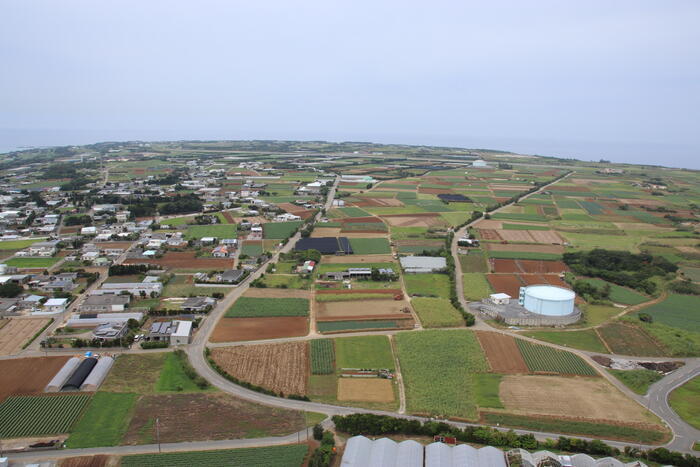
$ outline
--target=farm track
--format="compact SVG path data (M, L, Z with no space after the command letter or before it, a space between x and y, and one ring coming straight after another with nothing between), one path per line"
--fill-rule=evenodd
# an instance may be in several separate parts
M371 413L427 421L425 417L407 416L400 413L379 411L284 399L264 395L238 386L225 379L208 366L203 353L209 336L223 313L247 288L250 282L260 275L262 268L219 304L204 323L196 337L195 342L186 349L189 359L199 374L206 378L214 386L225 392L247 400L270 406L324 413L328 415L358 413ZM700 431L690 428L670 408L667 401L668 394L674 389L700 373L700 359L674 359L684 361L686 365L652 386L647 396L638 396L634 394L597 365L589 358L592 353L578 351L524 337L505 330L492 328L477 317L476 325L471 329L491 331L522 338L538 344L558 348L577 354L623 392L659 415L673 430L674 438L666 447L677 451L692 452L693 441L700 438ZM289 444L303 440L309 434L307 430L285 436L242 440L231 440L184 443L171 443L160 445L146 445L52 451L47 454L39 453L12 454L12 460L34 461L48 458L52 459L101 454L120 455L142 453L170 452ZM516 429L517 434L533 434L537 439L556 438L562 434ZM270 344L321 337L311 335L297 338L269 339ZM375 332L344 333L348 335L393 335L398 331L379 331ZM257 344L267 341L225 343L209 345L210 347ZM337 177L333 187L330 192L325 208L329 209L339 181ZM466 306L461 281L457 280L457 291L462 305ZM281 251L289 251L300 236L296 234ZM621 448L632 444L607 440L608 444ZM470 424L459 422L450 422L460 428L468 426L483 426L480 424ZM453 257L457 255L457 234L452 249ZM461 276L461 266L458 260L456 266L457 277ZM648 448L657 447L634 444L635 447ZM323 424L328 427L332 424L328 419ZM547 188L550 184L540 188L538 192ZM502 431L509 429L493 427ZM271 259L277 261L278 254ZM578 437L589 440L594 438Z

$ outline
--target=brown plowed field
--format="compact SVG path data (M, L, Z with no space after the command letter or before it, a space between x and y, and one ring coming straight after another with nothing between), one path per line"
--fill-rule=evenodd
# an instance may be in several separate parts
M268 298L303 298L310 299L312 295L311 291L307 290L289 289L265 288L259 288L251 287L242 295L245 297Z
M625 396L603 378L563 377L531 375L523 376L504 376L500 386L500 398L507 410L524 414L562 416L600 421L605 420L628 423L650 423L652 419L645 411L643 407Z
M381 402L390 402L394 401L394 394L391 380L376 378L340 378L338 381L338 392L337 399L340 401L358 401Z
M56 357L43 357L0 360L0 375L2 375L2 384L0 384L0 402L10 395L15 394L42 392L47 384L66 362L70 358L67 356L58 356Z
M547 231L542 231L533 230L527 231L531 236L536 243L549 244L560 244L564 242L557 232L551 230Z
M154 443L154 420L158 417L160 442L167 443L260 437L262 432L269 436L277 436L289 434L304 428L305 424L303 412L269 407L242 400L224 393L212 393L143 395L137 400L129 426L121 444L134 445Z
M574 186L566 185L554 185L548 188L548 190L553 191L577 192L590 192L589 188L584 186L580 186L572 185Z
M558 254L563 253L565 247L558 245L537 245L535 244L526 246L522 245L502 244L496 243L485 243L483 248L493 251L525 251L541 253L553 253Z
M518 267L518 263L514 260L510 259L504 259L492 258L488 260L491 265L491 268L494 273L515 273L524 272Z
M93 455L95 456L73 457L64 459L60 461L59 466L62 467L105 467L109 464L116 465L116 463L111 461L110 456L104 455Z
M354 202L353 205L359 207L400 207L405 205L399 199L393 198L375 198L363 197L361 201Z
M317 311L315 316L319 319L332 319L341 317L349 319L365 319L369 317L391 315L405 316L410 317L410 313L404 313L400 310L404 308L410 308L410 303L405 300L398 301L377 299L375 300L362 300L361 303L356 300L352 301L328 302L316 302L315 304Z
M409 327L413 322L411 315L407 313L400 315L394 314L380 315L376 314L362 315L338 316L329 318L330 317L321 318L317 319L317 322L344 321L372 321L389 320L396 321L400 326Z
M231 213L227 211L223 211L225 212L222 212L223 217L226 219L227 223L232 224L236 223L235 222L235 220Z
M479 229L479 233L482 240L492 240L501 241L502 239L499 234L499 231L494 229Z
M544 275L536 274L522 274L518 276L524 282L526 286L534 285L549 284L549 283Z
M124 264L153 264L167 268L184 269L209 269L220 270L233 268L234 264L234 259L218 258L195 258L195 252L191 251L180 252L176 251L169 251L162 258L144 259L134 258L130 258L124 261Z
M400 289L344 289L340 290L317 290L316 294L336 294L334 295L343 294L401 294L403 297L403 291Z
M336 222L345 223L383 223L381 219L377 217L370 216L368 217L348 217L344 218L334 219Z
M502 229L497 231L498 235L503 239L510 242L523 242L530 243L534 242L534 238L530 235L530 231L524 230L508 230Z
M0 356L12 355L20 351L25 343L30 339L44 326L49 322L49 318L11 318L0 330Z
M278 203L277 206L281 209L285 210L287 212L291 213L295 213L299 211L303 211L306 209L302 206L299 206L292 203Z
M509 374L528 373L528 368L513 337L493 332L489 332L477 331L476 333L482 348L486 354L489 363L493 372Z
M316 227L312 232L310 236L312 238L332 237L336 237L340 236L341 232L340 228ZM319 224L322 225L324 224Z
M503 222L501 221L490 219L484 219L480 221L477 225L479 229L502 229L502 226Z
M307 391L307 376L309 372L309 357L308 346L306 342L289 342L285 343L260 345L247 345L212 349L211 355L213 359L224 371L240 380L254 384L278 393L289 394L305 395Z
M520 287L523 285L518 276L514 274L487 274L487 279L495 293L505 293L513 297L518 297Z
M230 342L304 336L308 333L308 319L305 317L272 317L268 318L222 318L217 324L210 339L211 342Z
M571 286L561 279L559 276L551 274L541 276L551 285L562 287L567 289L571 289Z

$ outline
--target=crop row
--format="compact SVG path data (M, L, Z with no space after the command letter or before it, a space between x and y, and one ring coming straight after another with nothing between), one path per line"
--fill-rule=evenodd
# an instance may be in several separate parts
M315 339L310 341L311 351L311 368L312 374L329 374L334 372L335 353L334 348L334 342L330 339Z
M241 317L269 317L292 316L307 316L309 309L309 300L304 298L266 298L240 297L226 313L225 316L234 318Z
M189 467L195 465L219 466L230 465L254 467L258 466L283 467L294 465L301 465L309 449L305 443L298 445L272 446L261 448L245 448L239 449L172 453L135 455L122 457L120 464L124 467Z
M10 397L0 405L0 438L14 438L49 435L66 433L78 417L90 398L90 394L77 394L75 395L45 396L18 396Z
M522 355L530 371L535 372L548 372L577 375L592 376L596 376L596 372L586 362L576 355L569 352L531 343L521 339L516 339L517 344Z

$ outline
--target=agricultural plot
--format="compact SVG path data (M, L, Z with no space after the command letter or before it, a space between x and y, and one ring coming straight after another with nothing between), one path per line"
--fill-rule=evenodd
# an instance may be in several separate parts
M226 238L237 238L237 230L235 225L227 224L213 224L211 225L193 225L187 228L185 234L185 238L190 239L200 239L204 237L215 237L219 239Z
M168 251L160 258L129 258L124 261L124 264L154 264L166 269L171 269L183 272L183 271L202 272L202 270L218 270L231 269L234 264L234 260L230 258L196 257L195 251Z
M481 332L476 332L480 344L486 356L492 371L496 373L512 374L527 373L529 370L513 337L506 335L493 332Z
M650 300L650 298L634 290L611 283L605 281L597 278L588 278L583 280L588 283L600 288L606 285L610 285L610 300L616 303L631 305L636 305Z
M309 310L309 300L302 298L270 298L240 297L225 314L225 317L230 318L274 317L297 316L308 316Z
M265 239L285 239L291 236L301 225L303 221L290 221L288 222L272 222L263 224L263 235Z
M393 329L406 328L409 326L404 321L394 320L354 320L350 321L344 320L342 321L331 321L317 322L317 328L319 332L324 333L363 331L372 330Z
M286 343L263 345L252 345L229 347L219 347L212 349L211 356L218 366L235 378L278 393L302 395L306 394L309 354L306 342L291 342Z
M474 381L469 374L488 371L488 365L474 333L464 330L447 330L445 331L427 331L396 334L396 341L406 390L408 410L412 413L452 416L469 419L475 419L477 415Z
M83 409L90 399L90 395L83 393L69 395L35 396L11 396L0 405L0 438L15 438L34 437L67 433L80 414Z
M18 353L26 343L30 340L43 328L48 324L50 320L45 318L10 318L5 325L0 328L0 356L12 355Z
M448 274L406 274L403 278L407 293L414 296L427 297L449 298L450 294L450 282Z
M247 448L228 450L222 450L133 455L121 457L121 467L188 467L200 465L215 466L279 467L297 466L302 464L308 452L308 446L304 444L276 446L268 446L260 448Z
M375 336L367 336L347 337L334 339L335 343L336 357L336 367L340 369L345 368L378 369L394 369L395 365L390 343L386 336L379 335Z
M49 268L58 262L62 258L43 258L21 257L14 257L3 262L7 265L11 267L15 267L19 269L32 269Z
M385 238L350 238L350 244L354 254L391 254L391 249L388 240Z
M547 342L563 346L567 346L576 349L602 353L607 353L607 349L603 343L599 338L595 330L590 329L581 331L537 331L524 333L526 336Z
M421 323L424 327L430 328L443 327L454 327L462 325L464 322L462 317L458 310L456 310L449 300L441 298L434 298L418 297L412 299L411 302L415 311L418 315Z
M317 310L316 315L317 321L345 320L358 319L356 320L385 318L398 319L411 319L411 314L404 311L411 305L405 300L392 300L389 296L383 295L387 298L382 299L380 294L370 294L379 298L374 299L370 296L362 294L347 294L348 295L337 296L329 295L330 300L326 301L316 301ZM358 301L351 301L354 295L358 295L362 300L362 306L358 306ZM342 301L331 301L339 297Z
M127 430L133 407L136 401L137 395L133 393L112 393L100 391L94 395L81 417L72 429L69 437L66 442L66 447L70 449L118 445Z
M475 382L475 397L478 408L486 408L499 409L504 408L500 398L499 390L503 375L490 373L479 373L473 375Z
M493 292L493 290L485 275L480 273L466 273L462 275L464 295L467 301L477 301L487 297Z
M549 347L531 343L522 339L516 339L516 343L528 367L531 372L554 373L573 375L593 376L597 376L595 370L579 357L571 353Z
M463 273L484 273L488 272L488 266L486 262L486 257L483 250L468 250L468 253L464 255L459 255L459 259Z
M312 339L310 343L311 373L319 375L330 374L335 371L335 356L334 343L332 339Z
M665 376L655 371L646 369L622 370L609 369L607 371L636 393L641 395L645 395L652 384L662 379Z
M342 401L372 402L381 403L389 403L394 401L394 390L391 381L387 379L375 378L340 378L338 381L338 391L337 400Z
M104 382L100 388L100 392L127 393L147 394L154 392L162 369L164 365L165 359L168 353L162 352L157 353L143 354L123 354L118 357Z
M41 392L53 377L65 363L69 357L49 357L27 358L8 359L0 360L0 375L2 375L2 384L0 384L0 403L8 396L14 394L23 394Z
M513 274L488 274L486 276L488 281L491 286L491 289L498 293L505 293L513 297L518 297L519 293L520 287L524 285L517 275ZM479 298L485 298L483 296Z
M645 308L641 312L650 314L655 322L661 323L674 328L684 329L693 332L700 332L700 297L689 295L683 295L671 293L665 300Z
M612 352L619 355L642 356L664 356L666 353L662 347L642 329L634 325L618 322L614 322L606 325L597 329L600 335Z
M188 363L183 352L175 352L167 353L158 379L155 386L156 392L197 392L202 390L185 371L185 367Z
M209 340L216 343L225 342L231 342L304 336L308 333L308 318L304 317L293 317L244 318L222 318L217 324Z
M242 245L240 252L241 255L245 255L251 257L259 256L263 254L263 249L262 242L257 241L243 240Z

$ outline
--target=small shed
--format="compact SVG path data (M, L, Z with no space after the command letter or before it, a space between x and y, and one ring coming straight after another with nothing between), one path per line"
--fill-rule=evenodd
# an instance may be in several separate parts
M80 391L96 391L102 383L106 377L114 362L114 358L107 356L102 356L98 361L90 373L80 387Z
M505 305L509 304L511 297L510 295L503 293L495 293L490 295L490 300L493 304L500 305Z
M63 366L50 381L46 387L44 392L59 392L63 386L79 365L81 360L77 357L73 357L66 361L66 362Z

